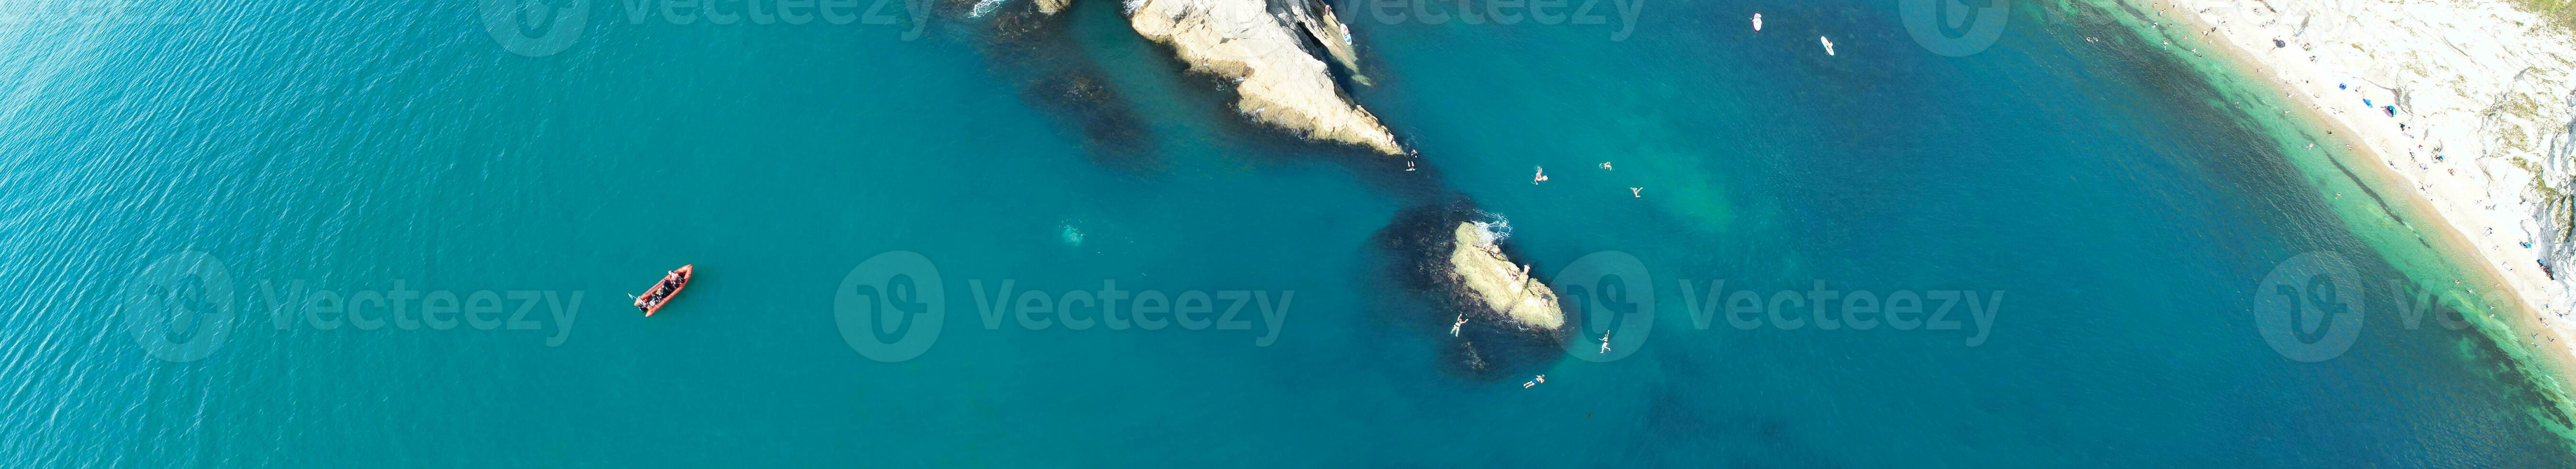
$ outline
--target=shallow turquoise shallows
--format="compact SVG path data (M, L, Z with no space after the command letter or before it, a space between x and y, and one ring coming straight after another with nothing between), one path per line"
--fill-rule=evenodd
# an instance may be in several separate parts
M1508 466L1513 467L2567 467L2575 464L2556 406L2477 332L2399 325L2387 295L2369 298L2370 325L2347 352L2317 363L2294 361L2265 342L2251 313L2267 273L2302 252L2337 252L2374 286L2404 278L2213 84L2084 7L2020 4L1993 48L1954 59L1914 43L1890 2L1648 2L1623 41L1616 12L1605 25L1382 22L1346 10L1373 85L1343 84L1416 149L1429 170L1408 173L1350 149L1301 142L1234 116L1228 92L1125 29L1115 3L1081 0L1055 32L1002 40L962 6L907 42L908 24L673 24L615 1L593 2L581 36L559 53L521 56L496 43L474 2L202 2L150 8L154 21L87 21L43 11L0 28L0 301L0 467ZM1394 280L1397 263L1375 238L1406 209L1462 200L1509 224L1511 249L1545 278L1594 251L1632 253L1652 275L1653 332L1607 363L1558 356L1487 373L1463 372L1446 313ZM1986 329L1959 307L1957 330L1731 324L1722 314L1700 328L1683 298L1723 279L1726 291L1875 290L2004 292ZM1135 291L1260 291L1287 309L1276 330L1250 305L1242 329L1031 329L978 308L1002 284L1052 294L1103 287ZM944 328L919 356L889 363L861 355L841 333L835 292L862 261L893 251L915 251L937 268ZM498 294L499 310L437 327L377 306L396 291ZM644 319L624 297L684 263L700 275L666 310ZM231 286L160 283L155 264L212 258ZM1068 105L1046 93L1058 75L1084 76L1112 92ZM188 297L203 315L165 325L135 298ZM163 347L209 326L225 328L212 350Z

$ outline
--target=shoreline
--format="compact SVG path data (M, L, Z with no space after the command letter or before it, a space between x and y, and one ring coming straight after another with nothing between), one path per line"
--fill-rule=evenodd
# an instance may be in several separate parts
M2458 115L2416 115L2418 106L2402 78L2355 86L2359 78L2386 70L2351 70L2358 65L2325 60L2316 49L2345 46L2367 56L2371 50L2344 42L2362 34L2387 42L2422 40L2380 29L2319 32L2297 4L2288 15L2265 3L2250 7L2216 0L2114 0L2164 27L2140 30L2152 38L2169 38L2175 54L2195 54L2248 85L2260 80L2264 92L2277 93L2286 121L2302 130L2325 130L2327 135L2308 135L2324 146L2317 154L2351 170L2351 174L2402 216L2439 219L2438 226L2401 225L2424 238L2441 262L2446 278L2412 278L2420 287L2455 296L2464 288L2494 314L2493 319L2469 318L2497 348L2526 367L2526 377L2562 417L2576 417L2565 387L2576 378L2576 322L2565 316L2572 300L2566 271L2551 279L2533 264L2547 255L2512 239L2515 233L2537 238L2548 229L2496 230L2497 225L2513 226L2539 209L2526 200L2500 210L2480 199L2518 189L2499 185L2535 177L2530 173L2494 175L2495 152L2469 153L2486 147L2487 133L2443 132L2456 129L2481 129L2492 122L2461 122ZM2496 3L2445 1L2402 5L2408 14L2468 16L2517 13L2537 17ZM2523 42L2483 49L2527 47L2557 52L2576 51L2566 30L2522 31L2497 35ZM2379 59L2364 64L2420 71L2424 60ZM2456 287L2423 284L2440 280L2468 283ZM2380 106L2399 106L2398 116L2388 116ZM2370 8L2330 13L2359 16ZM2499 23L2494 28L2547 28ZM2365 86L2389 90L2374 98ZM2433 53L2472 55L2456 48ZM2444 152L2446 144L2474 150ZM2454 79L2465 88L2470 77L2463 74ZM2379 112L2365 114L2363 99ZM2441 36L2427 41L2449 43L2454 38Z

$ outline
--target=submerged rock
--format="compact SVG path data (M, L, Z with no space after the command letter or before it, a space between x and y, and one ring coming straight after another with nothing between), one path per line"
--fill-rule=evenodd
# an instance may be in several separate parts
M1387 155L1404 155L1404 149L1374 116L1342 97L1325 64L1302 47L1300 36L1261 0L1142 0L1134 5L1129 25L1144 38L1171 46L1178 57L1193 69L1235 81L1239 98L1236 109L1255 121L1299 132L1310 138L1359 145Z
M994 8L981 39L981 49L991 58L997 75L1019 82L1024 98L1071 130L1077 130L1092 161L1105 167L1142 174L1157 172L1162 165L1154 139L1143 119L1110 81L1106 72L1074 42L1068 24L1072 18L1043 11L1049 3L1042 2L1009 2ZM1058 2L1059 8L1070 3Z

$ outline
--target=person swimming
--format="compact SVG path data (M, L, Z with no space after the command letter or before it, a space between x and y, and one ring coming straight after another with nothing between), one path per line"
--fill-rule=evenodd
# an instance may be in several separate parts
M1612 162L1608 162L1604 161L1599 166L1600 168L1606 170L1613 170Z
M1536 167L1536 172L1533 181L1534 185L1547 181L1549 178L1544 173L1544 167Z
M1457 318L1451 330L1453 337L1460 335L1461 328L1467 321L1467 319L1463 317L1463 313L1457 316Z
M1600 353L1605 354L1611 350L1610 343L1610 332L1606 331L1600 340L1602 344L1600 349Z
M1642 187L1631 187L1633 197L1640 198L1642 197L1641 193Z

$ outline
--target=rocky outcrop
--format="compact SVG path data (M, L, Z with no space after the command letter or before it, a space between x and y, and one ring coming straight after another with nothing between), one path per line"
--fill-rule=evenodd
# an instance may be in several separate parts
M1516 264L1506 257L1496 242L1496 234L1482 223L1464 222L1458 224L1453 233L1455 245L1448 258L1451 275L1467 296L1491 314L1531 328L1553 331L1563 326L1564 319L1556 294L1545 285L1530 276L1528 266Z
M1072 0L1035 0L1036 7L1042 14L1052 15L1059 12L1068 7Z
M1508 223L1496 215L1480 211L1471 200L1456 198L1443 202L1404 209L1372 237L1391 257L1389 284L1430 303L1431 308L1393 307L1390 311L1419 312L1424 314L1398 316L1400 322L1412 323L1443 347L1445 364L1464 379L1516 383L1566 357L1570 327L1557 294L1532 269L1512 260L1521 257L1507 241Z
M1289 13L1292 20L1299 25L1338 63L1349 73L1352 81L1364 85L1374 85L1359 69L1358 56L1347 26L1341 23L1330 7L1315 2L1293 1Z
M1405 154L1389 130L1367 111L1343 98L1324 63L1302 47L1299 35L1261 0L1140 0L1129 17L1131 27L1144 38L1171 46L1177 56L1195 70L1234 81L1239 98L1236 108L1252 120L1295 131L1313 139L1359 145L1387 155Z

